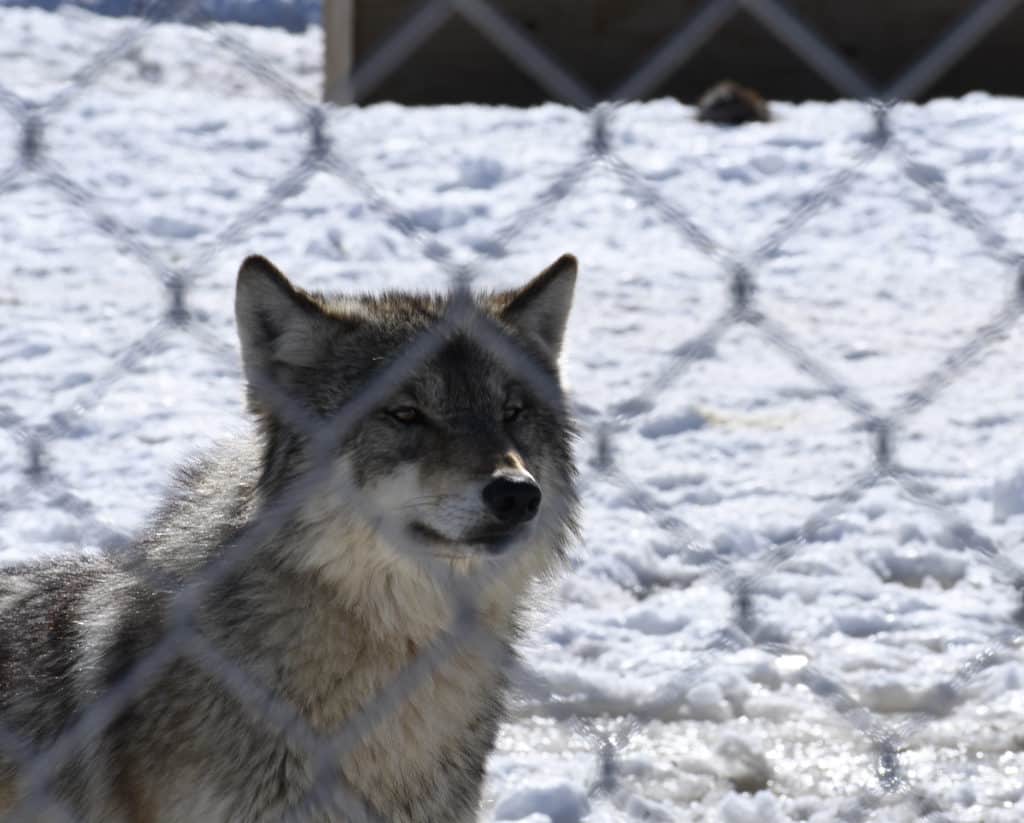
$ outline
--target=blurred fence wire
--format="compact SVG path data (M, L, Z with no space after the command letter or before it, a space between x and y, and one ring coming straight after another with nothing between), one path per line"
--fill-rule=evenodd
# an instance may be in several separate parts
M973 3L933 47L885 88L876 87L780 0L712 0L667 36L661 46L604 100L488 0L430 0L419 5L379 48L348 75L326 80L358 104L452 16L462 17L557 100L590 112L586 150L491 239L488 256L497 257L553 204L571 198L578 183L598 167L620 179L625 191L719 267L730 308L674 352L670 363L641 395L651 403L731 327L744 324L785 357L874 433L870 469L831 495L792 539L739 566L720 559L707 574L732 593L733 621L679 676L694 679L717 654L738 648L757 647L779 656L800 653L787 644L762 637L756 603L759 582L769 572L805 549L817 531L880 483L895 482L913 499L949 518L935 491L897 461L897 448L904 426L1009 333L1024 309L1024 256L992 225L932 175L921 174L888 117L895 103L921 94L1017 5L1019 0L983 0ZM1000 310L907 392L893 408L878 408L804 347L758 302L758 266L824 208L837 208L860 167L887 153L954 223L972 230L1015 287ZM860 99L874 112L875 128L863 135L863 148L851 166L827 178L746 255L722 246L679 203L668 200L616 151L614 137L620 103L648 96L670 74L686 64L715 32L743 9L757 17L774 36L844 96ZM140 20L88 59L62 90L44 100L26 99L0 84L0 105L21 125L15 160L0 173L0 196L28 184L49 187L163 284L167 303L163 320L124 350L85 398L33 426L6 410L2 420L23 445L25 483L61 489L72 506L76 495L48 465L47 451L173 329L187 329L219 355L231 355L190 308L190 287L218 251L303 189L314 174L332 174L361 193L367 206L417 244L423 255L447 271L454 296L449 314L332 419L312 422L281 396L281 410L329 454L361 418L389 395L442 344L445 330L458 329L471 336L551 403L562 404L561 391L496 329L482 322L466 295L476 276L476 267L453 263L447 249L379 191L328 137L325 108L276 71L272 61L225 31L211 26L209 34L267 89L303 116L308 135L305 151L257 203L238 215L184 265L168 261L102 208L101 198L69 177L46 145L47 122L146 38L152 27L170 19L205 25L197 0L154 0L142 6ZM459 647L499 651L480 619L476 594L488 581L471 579L449 590L457 605L455 622L364 709L329 736L307 726L300 711L264 689L193 629L188 617L211 586L245 561L261 537L285 520L329 470L325 460L294 482L249 532L229 546L204 574L179 589L166 638L44 751L0 727L0 750L22 767L22 795L13 819L31 819L41 808L62 808L48 792L51 780L73 754L99 735L175 656L188 655L309 754L319 769L313 791L291 814L295 821L326 812L355 821L378 819L331 765ZM949 819L905 773L900 752L928 717L893 726L870 713L839 683L807 665L801 681L870 742L876 761L876 786L843 806L842 821L867 820L877 808L892 802L907 802L923 820ZM680 536L679 552L692 551L687 525L633 481L615 455L616 407L588 423L598 443L594 466L627 493L632 504ZM609 728L582 717L576 726L592 743L595 760L591 796L610 797L622 788L618 758L638 726L636 718ZM1024 571L981 529L956 519L966 546L1024 593ZM974 677L999 661L1019 639L1018 628L1008 625L1004 642L976 655L940 688L948 702L957 700ZM557 699L541 676L525 670L520 679L549 700ZM487 572L499 576L510 555Z

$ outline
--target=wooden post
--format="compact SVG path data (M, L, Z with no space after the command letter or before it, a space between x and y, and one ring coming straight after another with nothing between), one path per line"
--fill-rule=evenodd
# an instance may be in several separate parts
M324 88L323 97L326 102L345 104L352 102L349 78L354 59L354 28L355 0L322 0L322 19L324 34L325 55L324 68Z

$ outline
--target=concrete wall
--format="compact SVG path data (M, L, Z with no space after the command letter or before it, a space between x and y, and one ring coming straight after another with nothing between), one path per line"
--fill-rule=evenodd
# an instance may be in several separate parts
M700 0L491 0L600 95L607 94L652 52L670 32L705 4ZM893 79L955 20L974 5L973 0L791 0L788 5L871 79L882 83ZM444 24L411 58L363 99L418 103L472 102L531 104L545 100L546 94L465 21L457 17ZM747 12L741 10L702 47L693 59L664 82L652 96L671 95L690 102L714 82L728 77L754 86L771 99L832 99L836 93ZM1024 7L1022 3L929 91L927 96L956 95L975 89L1024 95ZM420 6L420 0L352 0L350 42L355 65L366 59L411 12Z

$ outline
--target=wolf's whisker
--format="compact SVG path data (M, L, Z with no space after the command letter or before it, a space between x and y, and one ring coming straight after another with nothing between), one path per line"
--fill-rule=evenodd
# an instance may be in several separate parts
M399 511L413 509L423 508L429 505L436 505L443 502L447 499L446 496L439 496L435 498L428 498L410 501L389 508L390 511Z

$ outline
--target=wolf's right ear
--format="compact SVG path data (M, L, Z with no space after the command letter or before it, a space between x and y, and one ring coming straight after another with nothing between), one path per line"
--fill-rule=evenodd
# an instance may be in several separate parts
M281 366L310 366L314 364L329 335L329 321L318 303L310 296L294 287L274 265L261 256L249 256L239 270L236 289L235 312L244 368L251 383L272 378Z

